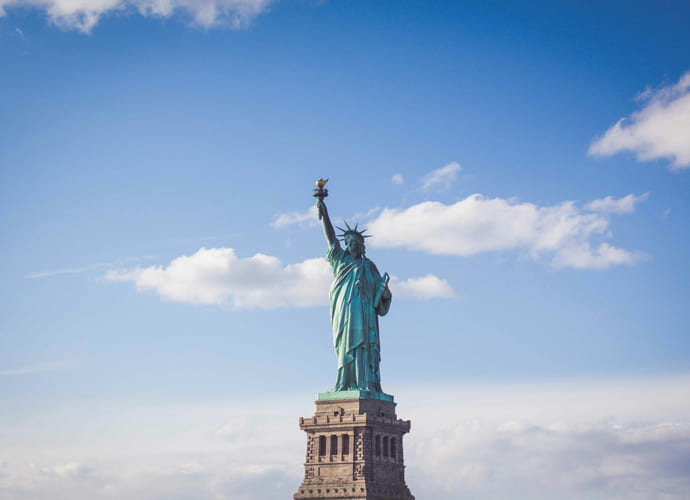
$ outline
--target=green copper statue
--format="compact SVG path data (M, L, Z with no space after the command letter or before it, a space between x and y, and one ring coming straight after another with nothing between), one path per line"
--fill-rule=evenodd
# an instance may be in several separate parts
M391 293L388 287L388 274L380 275L374 263L365 257L364 230L359 232L356 225L353 230L346 222L347 230L340 229L346 248L341 247L328 214L324 199L329 193L323 188L327 180L320 179L314 192L319 215L329 247L327 254L327 259L333 269L334 277L329 294L334 346L338 362L338 368L336 384L332 391L365 391L375 393L375 397L391 397L382 393L379 374L380 354L380 344L378 318L388 312L391 302Z

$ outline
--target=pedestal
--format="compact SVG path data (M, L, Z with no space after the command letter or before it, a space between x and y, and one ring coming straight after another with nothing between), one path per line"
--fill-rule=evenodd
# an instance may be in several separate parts
M410 421L397 419L393 398L387 395L382 399L365 398L337 399L337 393L319 393L314 416L310 418L300 418L300 428L307 433L307 448L304 480L294 497L295 500L304 499L415 500L404 481L403 435L410 431Z

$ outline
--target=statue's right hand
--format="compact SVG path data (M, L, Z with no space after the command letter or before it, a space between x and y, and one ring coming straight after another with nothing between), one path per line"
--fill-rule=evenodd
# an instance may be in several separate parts
M325 214L325 204L324 204L322 199L318 198L317 199L316 204L318 211L318 215L319 219L322 219Z

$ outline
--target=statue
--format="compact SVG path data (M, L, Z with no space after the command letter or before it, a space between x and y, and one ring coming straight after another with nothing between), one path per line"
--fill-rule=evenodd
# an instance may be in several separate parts
M367 391L380 398L391 398L381 391L379 367L380 361L380 343L378 317L386 314L390 307L392 297L388 285L389 277L386 272L382 278L373 262L365 257L364 230L358 232L358 225L352 228L346 223L347 230L338 228L342 233L341 238L345 244L345 250L341 247L330 219L324 200L328 193L324 187L328 179L319 179L313 194L328 245L327 259L333 270L334 280L330 288L329 297L334 346L338 364L337 380L331 392L348 391Z

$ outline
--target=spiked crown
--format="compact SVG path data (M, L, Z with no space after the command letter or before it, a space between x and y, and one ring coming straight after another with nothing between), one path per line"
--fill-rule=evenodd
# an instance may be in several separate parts
M370 235L365 235L366 229L359 231L358 228L358 224L356 224L354 228L351 228L345 220L346 229L341 228L337 226L335 227L343 233L338 236L338 239L346 241L351 238L355 238L359 239L364 244L364 239L370 237Z

